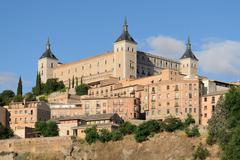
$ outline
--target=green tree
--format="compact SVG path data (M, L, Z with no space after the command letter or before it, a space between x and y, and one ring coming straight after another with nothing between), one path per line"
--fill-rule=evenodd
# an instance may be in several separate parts
M224 149L223 160L240 160L240 135L239 137L240 133L240 123L234 130L232 136L229 141L228 146L227 144L225 148Z
M63 85L63 81L59 81L58 83L57 79L48 79L45 85L44 86L43 93L48 94L52 93L53 92L59 91L65 88L64 83Z
M71 81L69 77L68 89L71 89Z
M222 145L226 144L229 138L228 139L227 124L227 115L229 111L228 110L226 106L224 101L224 97L222 96L221 96L216 106L212 116L210 120L209 118L208 125L208 134L207 143L211 145L217 142L221 145Z
M76 86L78 86L78 77L76 77Z
M212 144L216 142L222 147L223 151L223 157L221 157L225 160L236 160L240 158L240 156L238 153L240 149L240 141L238 137L240 133L240 87L233 87L228 91L230 92L226 93L224 97L221 97L214 112L213 113L212 117L209 121L208 123L208 127L209 135L207 141L208 144Z
M184 127L188 127L190 125L195 123L195 121L192 116L191 114L187 114L187 118L185 119L183 123Z
M1 105L0 103L1 106L8 105L12 100L15 95L15 93L13 91L9 90L4 90L0 95L1 103L0 101Z
M13 96L13 101L16 102L22 102L23 101L23 97L18 95L17 94L14 98Z
M13 137L13 131L10 129L6 127L4 127L0 122L0 139L6 139L12 137Z
M134 133L136 131L137 127L137 126L132 124L129 122L126 122L122 123L119 127L120 132L124 135L128 135Z
M22 96L22 84L21 75L18 82L17 92L17 96Z
M164 126L165 130L169 132L173 132L178 129L182 129L183 128L183 124L179 118L171 117L169 117L165 119L164 122Z
M209 152L206 148L205 149L201 143L196 147L198 148L194 151L193 156L194 160L204 160L211 154Z
M99 135L97 131L96 126L91 127L93 128L88 128L84 131L86 136L85 137L86 142L89 144L95 143L99 138Z
M36 84L34 88L33 89L33 93L37 96L42 94L42 86L41 79L41 75L38 71L36 79Z
M193 127L189 129L190 128L186 128L185 131L186 135L189 137L199 137L200 135L200 133L197 126L193 126Z
M83 95L87 95L88 93L89 86L86 84L81 84L75 88L76 92L76 94L80 96Z
M135 132L135 136L134 136L136 141L138 142L142 142L148 140L148 138L150 135L154 135L156 133L163 131L163 123L156 120L150 120L145 122L144 122L138 126Z
M110 141L111 139L111 132L110 134L109 130L105 129L101 129L99 132L99 140L104 143Z
M24 97L26 101L35 101L36 100L36 96L31 92L27 92L29 93L26 93Z
M72 88L76 87L75 86L75 79L73 75L72 82Z
M35 125L35 131L39 132L42 136L47 137L59 136L58 135L59 130L57 125L55 121L38 121L40 122L36 122Z
M115 129L117 130L113 130L111 133L111 137L112 141L117 141L122 140L124 135L123 135L119 129Z

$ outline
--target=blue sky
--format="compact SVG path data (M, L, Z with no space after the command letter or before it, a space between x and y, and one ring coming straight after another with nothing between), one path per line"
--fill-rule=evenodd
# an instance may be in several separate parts
M51 38L52 50L61 62L65 63L112 50L113 43L119 35L122 29L123 17L127 16L129 27L129 31L138 43L138 50L149 51L167 57L177 59L183 54L185 47L185 42L188 35L190 35L192 43L193 50L200 59L200 74L208 76L211 79L216 79L224 81L235 81L240 80L239 62L240 60L240 23L239 19L240 15L240 1L208 0L195 1L189 0L174 1L172 0L165 1L161 0L123 0L119 1L101 0L103 1L94 0L83 1L73 0L69 1L65 0L45 0L37 1L27 0L17 1L10 0L6 1L0 1L0 90L11 89L15 90L18 78L21 74L24 84L24 92L30 91L35 82L37 67L37 60L44 51L47 37Z

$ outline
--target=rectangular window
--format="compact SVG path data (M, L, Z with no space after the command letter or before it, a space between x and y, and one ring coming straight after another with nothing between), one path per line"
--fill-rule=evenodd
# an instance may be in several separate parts
M168 108L167 110L167 114L170 114L170 110Z
M215 105L212 105L212 112L216 111L215 110Z
M204 110L207 110L207 106L204 106Z
M207 97L204 97L204 102L207 102Z
M215 103L215 97L213 95L212 99L212 103Z
M205 113L204 115L205 119L207 117L207 113Z

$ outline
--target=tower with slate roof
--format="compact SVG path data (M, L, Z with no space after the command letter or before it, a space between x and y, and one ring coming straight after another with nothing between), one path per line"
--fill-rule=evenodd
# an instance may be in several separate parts
M128 26L126 18L124 20L123 29L121 34L115 42L114 45L113 49L114 51L114 76L118 78L119 79L133 79L137 77L137 43L131 36L128 31Z
M194 78L194 77L198 76L198 60L192 51L191 46L190 38L188 37L187 43L186 46L186 50L180 59L180 71L183 75L184 74L190 78Z
M41 79L42 83L46 83L47 79L55 78L53 76L53 69L57 67L58 63L58 60L54 54L52 53L51 48L50 40L48 38L46 45L46 49L45 51L39 59L38 62L38 72L40 73L41 77Z

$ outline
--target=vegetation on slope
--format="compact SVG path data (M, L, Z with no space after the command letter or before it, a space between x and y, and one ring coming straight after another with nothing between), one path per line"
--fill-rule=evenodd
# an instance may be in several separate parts
M126 135L134 134L135 141L140 143L149 139L149 137L153 136L154 134L159 133L165 131L169 132L173 132L177 130L185 130L187 136L190 137L200 136L199 130L198 130L197 126L190 127L191 124L195 123L195 122L191 115L187 115L189 116L182 122L179 118L171 117L166 118L164 121L151 120L144 122L138 126L134 125L129 122L125 122L120 125L118 129L116 129L111 132L110 132L105 129L103 129L98 132L95 125L91 128L87 128L85 131L86 136L85 139L87 143L91 144L97 142L95 141L107 142L111 140L113 141L117 141L122 139Z
M219 144L223 150L222 160L239 160L240 158L240 137L239 139L240 131L240 87L234 87L230 89L230 91L223 97L221 97L214 112L212 117L209 121L208 132L209 130L209 135L207 141L207 143L211 145L215 143Z

